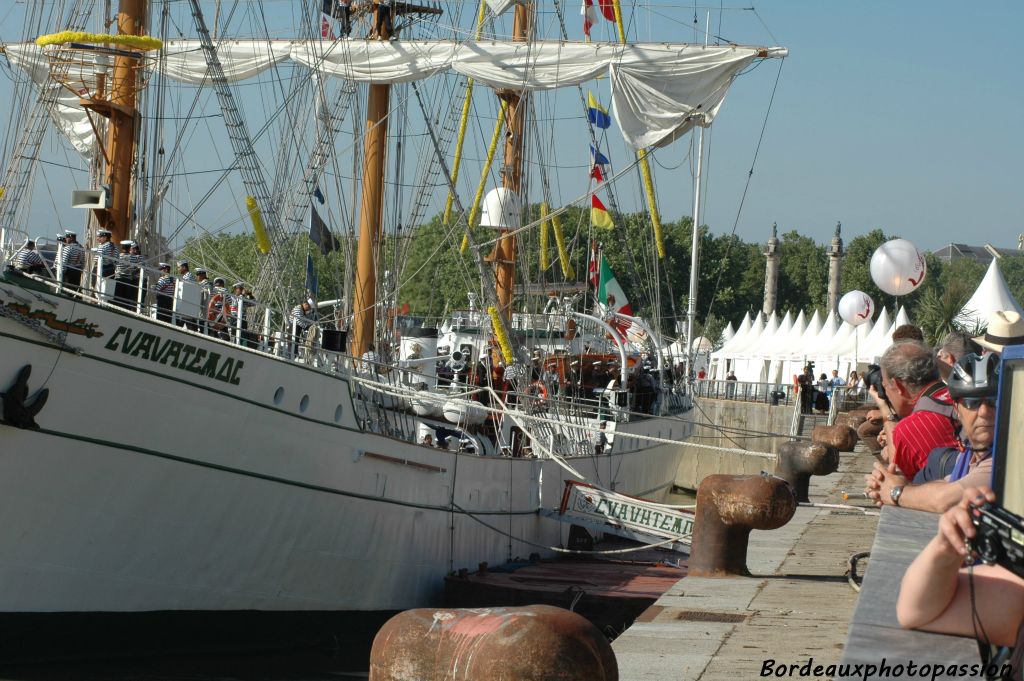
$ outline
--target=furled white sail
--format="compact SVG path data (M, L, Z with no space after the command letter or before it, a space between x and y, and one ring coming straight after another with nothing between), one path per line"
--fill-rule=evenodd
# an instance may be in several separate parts
M227 79L232 82L254 77L287 59L329 76L376 84L418 81L444 71L456 72L499 90L538 91L578 85L606 72L610 75L614 116L625 140L637 149L666 144L696 125L710 125L735 75L755 58L786 57L785 48L651 44L578 43L551 41L522 42L502 41L476 42L436 41L334 41L224 41L216 50ZM150 64L171 79L198 85L209 79L206 60L199 40L169 41ZM91 145L91 129L83 110L68 96L56 114L62 129L80 152ZM46 55L32 43L7 46L12 64L27 71L37 84L45 82L48 69Z
M518 0L486 0L487 6L495 16L499 16L518 3Z
M298 46L288 41L224 41L217 46L217 53L226 78L230 83L254 77L271 67L292 56L293 50ZM209 81L206 57L200 42L195 40L166 42L159 58L159 68L164 75L179 81L196 85Z
M731 46L711 47L688 45L633 45L622 48L623 58L609 64L615 118L627 142L637 149L666 145L696 125L709 126L714 119L736 74L764 51L758 49ZM786 56L783 49L776 56Z
M53 107L50 111L50 116L59 130L79 153L87 160L92 158L94 133L86 111L79 104L79 97L72 82L66 87L54 81L50 76L50 66L48 57L35 44L10 44L5 47L5 52L11 65L23 71L37 87L59 90Z

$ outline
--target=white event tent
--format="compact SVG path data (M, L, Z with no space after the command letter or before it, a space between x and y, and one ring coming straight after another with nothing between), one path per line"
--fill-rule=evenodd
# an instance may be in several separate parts
M1014 298L997 265L998 259L994 258L980 284L975 292L965 305L959 316L957 321L971 325L981 326L987 324L988 319L993 312L1004 310L1013 310L1024 317L1024 310Z
M723 380L730 370L735 372L738 380L776 384L790 383L809 361L814 362L816 376L824 373L829 376L834 369L844 378L857 367L876 362L891 344L894 328L910 322L905 308L900 308L894 321L883 307L876 320L855 327L845 322L840 322L834 313L823 316L815 310L808 321L805 311L800 311L795 318L787 311L780 322L774 312L766 321L762 315L746 315L734 335L723 344L722 348L711 354L710 378Z

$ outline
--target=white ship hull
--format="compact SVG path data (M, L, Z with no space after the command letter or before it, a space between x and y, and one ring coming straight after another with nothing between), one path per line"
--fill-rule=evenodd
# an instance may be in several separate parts
M21 367L31 365L30 396L45 386L50 399L36 418L40 430L0 426L0 613L139 613L165 611L379 612L404 609L438 602L446 573L486 561L494 565L563 543L568 529L537 514L540 507L556 508L568 474L552 460L478 456L429 448L364 430L357 421L351 386L346 379L112 309L0 282L0 391L10 390ZM591 482L656 500L671 488L682 446L659 444L601 457L573 458L570 463ZM686 436L682 422L654 418L619 425L619 433L638 432L678 439ZM54 327L72 328L62 349Z

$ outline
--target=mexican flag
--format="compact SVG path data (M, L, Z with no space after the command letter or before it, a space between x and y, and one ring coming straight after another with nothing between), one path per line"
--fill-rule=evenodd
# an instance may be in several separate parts
M633 316L631 305L626 295L607 262L600 255L590 263L591 282L596 286L596 295L602 312L612 311L629 316ZM646 336L643 330L631 322L616 319L611 324L631 342L641 342Z

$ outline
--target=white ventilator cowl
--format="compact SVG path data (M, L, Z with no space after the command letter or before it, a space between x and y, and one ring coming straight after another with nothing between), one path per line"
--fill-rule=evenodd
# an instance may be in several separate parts
M510 189L500 187L490 190L483 200L481 213L480 226L504 229L518 229L521 225L521 204L518 195Z

